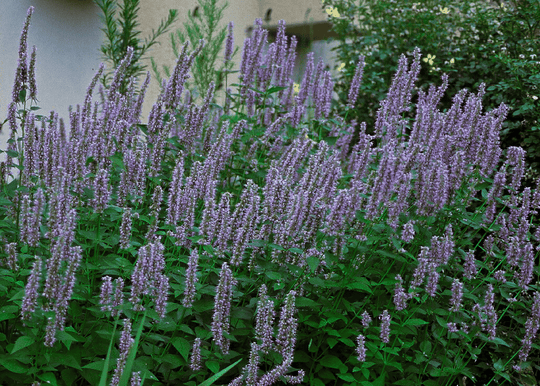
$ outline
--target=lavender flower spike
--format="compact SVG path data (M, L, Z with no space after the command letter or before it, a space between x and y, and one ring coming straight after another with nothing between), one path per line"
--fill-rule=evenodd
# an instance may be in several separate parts
M389 343L390 327L391 317L388 312L388 310L384 310L382 314L378 317L381 321L381 328L380 337L381 341L382 341L387 344Z
M30 98L35 101L37 100L37 88L35 76L36 51L36 47L34 45L33 47L30 62L28 77L29 86Z
M104 311L109 311L112 309L111 304L111 297L113 292L112 279L110 276L104 276L101 288L100 300L101 310Z
M230 321L230 314L232 294L232 287L236 284L236 280L233 278L231 270L226 262L224 262L220 273L220 277L215 298L214 312L212 326L212 331L215 343L221 349L222 353L226 355L229 351L229 340L224 336L224 332L228 332Z
M361 316L362 316L362 324L364 328L368 328L370 324L372 321L372 319L367 311L364 311Z
M25 293L22 304L21 308L22 314L22 319L28 319L33 312L35 312L36 307L41 276L41 270L42 264L40 258L36 256L36 259L33 265L33 269L32 270L25 288Z
M224 62L226 63L230 61L232 56L233 50L234 37L233 32L234 24L231 20L228 25L228 31L229 31L227 36L225 49L224 58Z
M364 336L360 334L357 338L357 346L356 353L358 354L357 359L361 362L365 362L366 358L366 351L367 351L365 347L365 340Z
M119 349L120 355L117 360L117 365L114 372L110 385L113 386L117 386L123 373L129 352L132 346L133 346L134 340L131 335L132 324L130 319L124 319L124 328L122 332L119 345Z
M196 338L193 345L192 349L191 358L190 368L194 371L200 370L202 369L201 362L201 338Z
M21 34L19 48L19 62L16 71L14 86L12 93L12 100L14 103L18 103L19 95L28 79L27 47L27 43L28 31L30 23L30 20L34 10L34 6L30 6L28 10L26 19Z
M362 80L365 63L365 56L361 55L358 62L356 71L352 81L348 96L348 107L353 108L357 100L360 86Z
M198 250L194 249L191 252L190 257L188 263L188 267L186 271L186 278L184 294L183 307L189 308L192 306L195 295L195 285L198 280L196 276L199 258Z

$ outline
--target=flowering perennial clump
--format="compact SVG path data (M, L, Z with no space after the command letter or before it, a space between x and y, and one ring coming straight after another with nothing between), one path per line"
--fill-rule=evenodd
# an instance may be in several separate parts
M538 358L536 340L540 326L540 298L537 280L539 181L535 190L525 184L525 153L519 147L500 148L500 131L510 108L504 105L484 113L481 101L489 86L481 84L477 92L462 91L453 96L451 107L443 112L438 107L450 83L444 75L439 86L418 90L414 87L421 70L422 53L416 48L410 57L402 54L388 94L379 104L374 127L346 118L359 96L367 57L356 59L344 118L331 109L334 81L321 60L317 65L311 52L299 84L292 79L298 41L285 33L285 21L279 21L274 42L268 44L269 33L258 18L250 38L244 42L236 94L228 87L224 109L211 102L220 86L211 82L199 107L185 87L192 65L206 43L202 40L190 54L186 42L145 124L139 118L149 80L125 79L129 69L140 57L136 47L128 48L108 87L99 86L100 103L92 99L105 66L100 66L89 87L83 104L71 109L68 124L53 112L45 118L30 107L37 92L34 78L37 52L34 48L28 66L27 41L31 7L22 31L16 80L6 122L11 131L6 160L0 164L1 295L6 305L0 309L0 347L10 355L8 363L27 384L50 379L53 373L93 378L95 370L116 361L111 384L116 385L130 374L133 386L150 379L166 384L198 384L215 374L231 385L318 384L345 382L419 384L434 376L436 383L452 383L457 376L478 375L493 363L493 375L509 379ZM234 51L233 24L229 22L224 61L230 63ZM113 348L115 321L125 318L118 351ZM42 357L49 358L52 369L41 375ZM140 322L136 340L132 336L132 323Z

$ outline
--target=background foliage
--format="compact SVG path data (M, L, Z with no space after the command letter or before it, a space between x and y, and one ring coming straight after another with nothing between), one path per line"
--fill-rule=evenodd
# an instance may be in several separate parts
M424 63L417 86L426 91L429 85L438 81L443 73L449 74L449 91L441 102L442 110L450 108L452 96L463 87L474 91L483 81L488 86L484 101L486 109L490 110L504 102L512 109L501 133L502 147L521 146L526 150L529 163L535 170L533 174L537 176L540 163L540 98L540 3L535 0L495 1L459 1L445 2L429 0L412 1L404 0L365 0L361 1L339 0L323 0L323 6L338 10L340 17L330 16L334 31L338 33L341 44L336 48L339 63L347 63L347 71L341 71L342 77L337 83L339 106L345 106L350 82L354 74L354 67L360 55L365 55L367 64L364 73L364 80L355 110L349 113L348 118L367 122L370 128L374 122L378 103L384 98L398 63L399 53L410 52L416 47L420 47L424 55Z

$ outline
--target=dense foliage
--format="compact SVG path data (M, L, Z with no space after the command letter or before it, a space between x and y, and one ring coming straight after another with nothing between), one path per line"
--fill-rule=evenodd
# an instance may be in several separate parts
M209 385L213 383L236 385L308 384L313 385L463 385L472 383L530 385L539 374L540 297L538 255L540 190L522 185L526 167L524 149L511 146L503 156L499 136L510 109L504 103L484 113L485 85L451 94L452 105L444 112L438 107L452 84L445 75L426 91L415 92L423 63L420 49L399 57L398 68L372 124L348 125L340 115L331 115L333 82L322 62L315 66L312 54L298 91L291 80L297 39L285 36L285 23L280 20L276 42L267 44L268 32L257 18L252 36L244 42L239 84L223 106L211 105L215 84L211 82L202 105L193 104L183 86L202 44L189 54L186 43L170 78L152 109L147 125L139 121L147 80L138 91L133 78L124 80L135 51L129 47L100 101L93 101L93 92L104 70L103 65L94 77L84 102L72 111L68 124L54 112L47 116L36 114L35 50L28 64L26 39L32 11L30 7L21 37L19 63L6 125L12 133L0 167L0 236L2 240L0 278L0 378L5 385ZM365 63L359 58L348 92L344 114L353 113L361 82ZM232 31L226 52L231 54Z
M415 47L422 48L424 65L420 73L417 88L426 90L444 73L449 75L449 91L441 101L441 110L448 110L452 104L452 96L462 89L476 90L482 82L487 85L483 101L486 109L491 110L503 102L510 107L510 113L501 130L502 147L521 146L527 151L527 158L537 177L540 169L540 115L538 107L540 102L540 3L536 0L489 1L482 0L442 2L431 0L365 0L361 1L339 0L323 0L323 4L330 10L329 14L340 43L336 48L339 63L346 63L347 67L337 85L341 107L347 103L348 85L354 74L352 64L357 62L360 55L364 55L367 63L360 95L355 110L348 116L368 123L368 128L373 125L378 104L385 96L392 77L398 66L399 53L412 52Z

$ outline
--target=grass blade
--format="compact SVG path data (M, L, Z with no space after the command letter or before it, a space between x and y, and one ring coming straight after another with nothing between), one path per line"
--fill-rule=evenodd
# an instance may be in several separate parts
M239 360L214 375L199 385L200 386L209 386L211 385L222 376L235 366L242 360L240 358Z
M128 358L127 357L126 365L119 383L119 386L127 386L130 380L131 372L138 348L138 346L144 325L146 317L146 311L145 311L137 332L133 346L130 351Z

